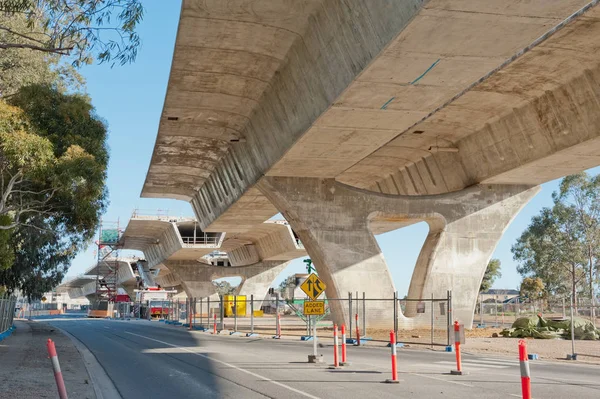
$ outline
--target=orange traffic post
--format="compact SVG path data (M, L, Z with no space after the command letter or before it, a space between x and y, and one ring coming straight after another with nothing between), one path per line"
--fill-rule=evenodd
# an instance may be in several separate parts
M359 317L358 312L356 315L355 313L356 331L356 346L360 346L360 339L359 322Z
M531 389L530 370L528 360L527 345L525 340L519 340L519 356L521 376L522 395L523 399L531 399Z
M333 328L333 332L334 346L333 344L334 352L334 363L332 367L329 367L334 369L339 367L339 355L338 357L339 352L338 331L338 329L337 324L334 324Z
M217 316L215 313L213 318L214 319L213 330L213 334L217 334Z
M390 340L391 352L392 374L392 378L385 381L387 383L399 383L397 372L397 355L396 340L394 331L390 331Z
M342 324L341 329L342 342L341 347L341 361L340 365L345 366L350 364L347 362L346 343L346 331L345 324Z
M54 372L55 379L57 386L60 399L68 399L67 393L62 374L54 342L49 338L47 342L47 347L48 353L51 359Z
M456 359L457 369L455 370L451 370L451 375L467 375L462 369L461 355L460 348L461 342L460 326L458 321L454 321L455 344Z

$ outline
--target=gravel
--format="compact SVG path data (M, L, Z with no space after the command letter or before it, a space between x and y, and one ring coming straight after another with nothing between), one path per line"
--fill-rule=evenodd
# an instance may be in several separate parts
M81 399L92 399L96 397L83 361L80 354L70 339L50 325L44 323L15 321L17 328L12 336L0 342L0 399L9 399L58 398L57 390L51 363L48 357L46 344L48 337L54 341L69 397Z

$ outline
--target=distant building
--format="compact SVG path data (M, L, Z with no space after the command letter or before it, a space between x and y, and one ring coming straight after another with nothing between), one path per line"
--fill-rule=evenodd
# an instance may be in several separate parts
M484 302L495 302L493 301L502 302L507 302L515 298L519 297L520 293L518 290L510 289L490 289L490 290L480 293L481 298L480 300Z

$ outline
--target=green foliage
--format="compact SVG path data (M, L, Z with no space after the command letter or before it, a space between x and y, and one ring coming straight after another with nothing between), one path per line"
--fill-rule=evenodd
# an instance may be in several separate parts
M11 99L11 103L22 108L36 133L52 142L55 157L59 159L54 176L57 185L68 188L56 193L48 204L60 211L55 217L66 227L66 232L74 237L80 235L78 244L91 238L97 226L100 216L104 211L107 204L107 194L105 186L106 172L109 157L106 145L107 130L104 122L96 116L88 98L78 95L64 94L50 87L37 85L23 88Z
M25 18L26 25L17 27L0 23L0 29L5 33L0 38L0 49L25 49L45 54L55 54L69 56L75 66L91 63L95 57L100 62L118 63L122 65L135 59L140 42L136 29L143 17L144 10L140 0L40 0L30 1L3 2L2 9L9 17Z
M14 47L16 48L0 49L0 97L8 97L16 93L21 87L34 84L40 84L53 85L64 92L67 88L78 90L82 88L83 79L71 65L63 63L59 55ZM27 31L31 30L25 16L21 14L8 15L0 13L0 26L15 32ZM17 43L26 43L28 39L12 34L6 30L0 29L0 43L10 41Z
M60 282L71 261L77 252L85 247L98 227L100 217L107 205L105 184L108 153L106 146L106 126L96 115L88 99L82 96L65 94L50 86L32 86L21 89L19 93L11 98L12 107L0 102L0 158L4 167L2 175L4 208L0 207L0 215L7 215L11 220L9 226L15 228L11 232L9 243L12 248L14 261L11 267L0 272L0 285L4 285L11 290L18 288L34 299ZM11 189L10 184L14 176L21 176ZM0 253L2 250L2 236L0 236Z
M9 229L0 229L0 271L5 270L12 266L15 257L11 242L12 231ZM0 226L7 226L11 224L12 220L11 216L5 215L0 215Z
M63 226L42 216L35 216L28 219L28 224L17 227L11 237L11 243L14 253L14 261L12 267L0 271L0 284L4 285L12 291L17 288L31 300L40 300L44 292L48 292L60 283L67 271L71 261L76 254L77 248L71 245L69 241L62 238L65 233Z
M531 301L533 301L544 298L546 295L545 287L543 282L541 278L537 277L533 278L527 277L522 280L520 288L520 295L527 298Z
M553 207L541 209L540 214L533 217L530 224L512 248L514 259L519 262L517 270L524 277L540 277L548 294L556 296L564 295L570 291L573 296L592 293L594 279L593 272L598 266L598 258L600 227L600 178L582 174L565 177L561 182L558 192L553 193Z
M235 289L228 281L224 280L221 281L213 282L213 286L214 285L216 290L219 295L230 295L234 293Z
M501 270L501 263L499 259L491 259L487 267L482 280L480 288L480 292L485 292L492 288L493 284L498 277L499 279L502 275Z

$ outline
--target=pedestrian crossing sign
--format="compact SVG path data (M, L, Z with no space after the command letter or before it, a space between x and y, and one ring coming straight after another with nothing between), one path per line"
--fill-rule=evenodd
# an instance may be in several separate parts
M315 300L322 294L326 287L325 283L314 273L311 273L306 280L302 283L300 287L304 293L306 293L311 300Z

